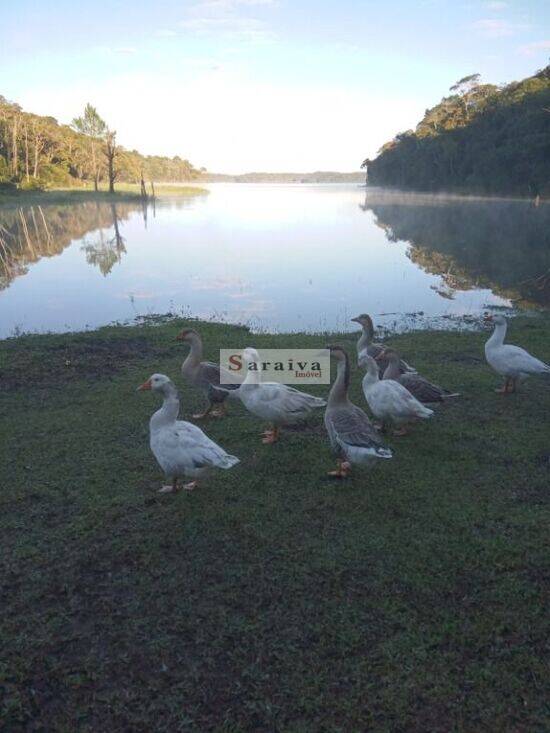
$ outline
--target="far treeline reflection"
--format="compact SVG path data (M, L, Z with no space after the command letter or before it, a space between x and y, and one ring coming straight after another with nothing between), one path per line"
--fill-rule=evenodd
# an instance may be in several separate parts
M38 205L0 209L0 290L8 288L15 278L26 275L29 266L45 257L51 257L61 254L73 241L82 240L81 247L89 264L97 267L104 276L108 275L116 263L120 263L123 255L126 251L126 242L121 233L120 223L128 219L133 212L141 211L145 228L149 212L155 213L155 206L148 204L147 199L134 202L110 202L88 201L75 204ZM187 202L183 200L171 204L179 208L187 206Z
M426 272L442 276L446 287L440 294L452 298L455 290L486 288L521 307L550 306L550 203L536 204L530 201L467 199L421 194L391 192L383 189L368 189L365 200L360 209L373 212L376 224L384 230L390 243L402 240L410 243L409 258Z
M455 291L486 288L521 307L550 306L550 203L497 199L473 199L401 192L369 188L360 209L373 212L375 223L384 230L389 242L404 241L411 244L407 256L423 270L442 277L443 285L436 290L442 297L453 298ZM29 266L43 258L57 256L73 242L80 240L79 246L87 262L107 277L115 265L121 262L127 245L122 224L133 212L140 211L146 228L149 208L145 202L121 202L113 203L90 201L67 205L29 206L0 210L0 290L8 288L15 278L26 275ZM170 204L179 208L190 205L184 199ZM154 216L155 210L150 205L149 216Z

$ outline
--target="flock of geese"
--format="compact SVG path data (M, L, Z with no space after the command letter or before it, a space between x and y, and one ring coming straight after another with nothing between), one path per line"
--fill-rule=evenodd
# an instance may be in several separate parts
M328 475L342 479L348 477L353 464L367 465L381 459L390 459L393 453L383 442L381 433L392 428L396 436L404 435L414 422L430 418L434 413L427 405L459 396L423 378L392 349L373 341L374 329L371 316L364 314L352 319L361 325L362 332L357 344L357 364L366 370L362 385L366 401L377 422L373 424L362 408L349 400L350 362L347 352L339 345L326 346L337 365L337 375L326 400L305 393L285 384L262 382L259 370L249 369L242 384L229 384L218 364L203 360L203 349L200 335L193 329L184 329L176 338L189 345L190 350L182 366L182 376L186 382L203 390L208 398L208 407L204 412L192 417L224 416L226 399L238 399L251 414L269 423L269 427L262 433L262 443L271 444L277 442L282 427L303 421L317 409L325 408L324 421L330 444L337 458L337 468ZM183 478L192 479L182 487L189 491L195 489L200 479L212 469L228 469L239 463L239 458L229 454L213 441L195 424L178 419L180 405L177 388L167 375L153 374L138 390L152 390L163 398L162 407L150 418L150 447L169 482L158 490L163 493L177 491ZM528 375L550 374L550 366L531 355L522 348L504 343L507 325L505 317L488 315L485 320L494 323L494 331L485 346L486 359L490 366L505 379L504 386L496 391L506 394L513 393ZM261 361L258 352L250 347L242 351L245 365Z

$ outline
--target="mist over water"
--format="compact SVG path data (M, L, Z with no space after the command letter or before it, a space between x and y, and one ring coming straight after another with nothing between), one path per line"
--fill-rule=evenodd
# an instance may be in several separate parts
M24 331L79 329L156 313L172 313L248 324L254 329L286 331L352 330L351 317L364 310L375 315L378 323L392 324L415 312L427 317L476 316L489 306L546 307L550 302L550 205L542 203L536 208L531 202L403 194L348 185L276 185L214 184L208 197L158 200L154 209L131 203L85 203L0 209L0 336Z

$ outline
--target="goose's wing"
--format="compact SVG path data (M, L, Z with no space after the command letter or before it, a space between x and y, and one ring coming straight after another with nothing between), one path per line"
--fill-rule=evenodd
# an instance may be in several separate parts
M279 385L282 387L283 399L287 405L297 408L317 408L326 406L326 401L323 399L296 389L288 385Z
M427 408L405 387L399 382L392 380L384 380L377 383L378 399L387 412L397 417L405 417L413 415L418 416L429 416L434 412Z
M550 373L550 365L546 364L537 358L528 353L525 349L514 345L505 344L499 348L500 358L505 360L507 365L510 369L518 372L531 373Z
M199 369L199 375L202 381L214 387L226 390L238 389L239 384L234 384L231 382L235 382L235 376L230 374L228 371L222 368L218 364L211 362L201 362Z
M235 456L231 456L212 440L197 426L185 421L177 421L172 428L168 428L163 434L163 442L167 450L184 458L190 459L195 467L217 466L218 467L227 468L240 462Z
M399 382L418 400L423 403L442 402L445 395L450 393L440 387L417 374L407 373L401 375Z
M220 368L218 364L211 362L201 362L199 369L199 379L201 384L206 388L209 398L214 402L223 401L229 394L238 392L240 384L228 383L234 381L234 377L225 370Z
M276 403L282 407L288 412L298 412L315 407L322 407L326 405L326 401L322 399L300 391L288 385L278 383L264 382L257 386L254 393L257 399L266 403Z
M331 409L326 416L327 426L335 441L342 446L370 449L376 453L380 449L384 449L383 443L366 414L356 405Z
M384 351L384 345L377 343L370 343L366 349L368 355L375 359Z

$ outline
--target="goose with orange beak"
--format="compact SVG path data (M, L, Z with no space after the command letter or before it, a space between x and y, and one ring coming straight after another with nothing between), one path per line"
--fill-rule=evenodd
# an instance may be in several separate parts
M178 393L174 384L165 374L153 374L148 380L138 387L138 391L152 391L162 397L163 401L162 407L154 413L150 420L150 447L157 461L170 482L159 489L160 493L176 492L180 488L179 480L184 477L193 479L182 487L189 491L197 488L198 480L214 469L229 469L239 463L239 459L227 453L213 441L197 426L185 421L178 420L180 404Z
M378 364L381 377L388 366L388 361L384 358L383 354L386 348L383 344L374 342L374 326L371 316L367 314L362 314L350 320L357 323L362 327L362 332L357 342L357 354L358 360L367 355L378 360ZM415 372L415 369L409 365L401 358L399 364L400 373L409 372Z
M188 383L202 390L206 395L209 403L207 408L201 413L193 415L193 419L201 419L208 416L221 417L226 413L225 401L228 397L238 398L240 385L234 383L236 378L224 372L217 363L203 361L203 347L202 340L198 332L193 329L184 329L177 335L176 340L185 342L190 346L190 350L181 367L182 376Z
M348 393L350 378L349 358L347 353L340 345L327 345L331 355L337 362L337 375L328 397L324 420L330 443L337 458L337 469L328 473L332 478L343 479L348 477L354 464L367 466L379 460L392 458L392 453L384 444L370 420L363 410L349 400Z
M505 378L505 382L502 388L496 390L499 394L509 394L517 391L517 386L529 376L534 375L550 375L550 365L534 357L521 347L504 343L507 327L507 322L504 316L486 314L484 319L485 323L494 324L494 332L485 344L485 354L488 364L499 374Z

